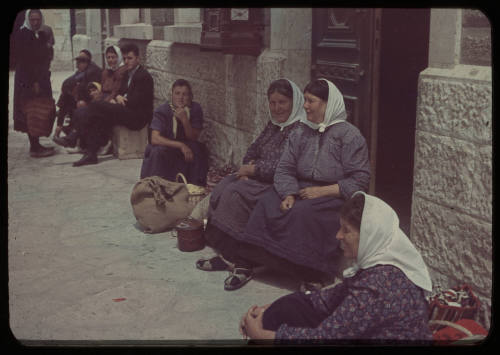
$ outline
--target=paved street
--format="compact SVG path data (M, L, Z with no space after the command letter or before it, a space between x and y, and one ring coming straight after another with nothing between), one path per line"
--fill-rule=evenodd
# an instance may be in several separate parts
M56 146L57 154L47 158L36 159L29 156L27 135L12 131L12 96L9 96L8 173L8 202L9 224L8 242L10 327L15 337L22 342L31 343L41 340L139 341L194 340L222 340L242 343L237 329L240 316L253 304L265 304L296 289L298 282L267 271L258 270L257 277L241 289L231 292L224 291L223 284L228 272L202 272L193 266L198 258L212 255L213 251L208 248L198 252L186 253L178 250L174 232L149 235L143 233L137 226L129 200L132 188L139 176L142 159L119 160L110 156L100 158L99 164L75 168L71 164L80 158L80 154L67 154L63 148ZM54 72L52 76L54 98L58 98L61 81L72 72ZM55 146L49 138L43 137L40 143ZM13 73L10 73L10 94L13 88Z

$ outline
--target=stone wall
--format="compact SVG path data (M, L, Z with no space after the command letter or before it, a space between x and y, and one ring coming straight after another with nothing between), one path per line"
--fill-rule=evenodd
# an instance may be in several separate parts
M491 27L488 19L485 14L478 10L464 9L462 15L461 57L460 63L464 64L479 65L486 65L491 66Z
M191 83L194 95L194 100L200 103L204 111L205 125L200 140L206 143L210 151L211 164L220 167L227 164L239 165L248 147L262 130L269 118L266 91L271 81L282 76L284 57L278 53L266 50L258 57L235 55L227 55L217 52L204 52L196 45L153 40L148 44L145 65L152 75L155 83L155 107L170 99L171 86L176 79L183 78Z
M51 71L60 71L73 70L72 53L72 48L70 32L70 13L69 9L44 9L43 12L45 24L51 27L53 31L55 40L54 49L54 57L51 66Z
M411 233L411 238L422 254L429 268L434 286L451 287L467 282L480 299L483 305L479 314L481 323L489 327L491 310L492 280L492 96L491 67L458 65L451 69L427 68L420 76L417 115Z

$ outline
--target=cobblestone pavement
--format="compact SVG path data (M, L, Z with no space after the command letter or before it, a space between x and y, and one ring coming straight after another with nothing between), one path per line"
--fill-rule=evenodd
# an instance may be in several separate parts
M10 327L15 337L22 342L31 344L40 341L122 341L197 341L222 340L228 343L242 344L238 329L240 316L253 304L266 304L296 289L299 282L265 270L258 270L254 279L241 289L230 292L224 291L223 284L228 272L202 272L193 266L198 258L212 255L213 251L208 248L187 254L178 250L175 234L171 232L149 235L143 233L137 226L129 200L132 187L138 179L142 159L120 160L111 157L100 157L99 164L75 168L71 164L81 156L66 153L63 148L56 146L57 154L46 158L36 159L29 156L27 135L12 130L11 95L9 96L8 171L8 254ZM72 72L53 72L52 79L54 98L58 98L61 81ZM42 145L54 145L49 138L41 138ZM10 94L13 88L13 72L10 76Z

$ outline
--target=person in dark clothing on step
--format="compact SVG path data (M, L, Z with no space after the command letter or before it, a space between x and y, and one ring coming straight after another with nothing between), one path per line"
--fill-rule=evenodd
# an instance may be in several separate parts
M102 70L97 64L92 61L92 56L89 50L83 49L75 59L76 60L77 70L73 75L64 80L61 87L61 93L57 103L59 110L57 116L57 124L54 136L59 137L63 129L64 120L66 116L72 117L75 109L87 105L90 100L87 90L88 84L92 82L100 82Z

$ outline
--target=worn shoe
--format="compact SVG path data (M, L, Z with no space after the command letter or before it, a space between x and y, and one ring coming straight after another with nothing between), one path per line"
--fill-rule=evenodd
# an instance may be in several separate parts
M106 145L105 145L98 149L97 155L100 156L112 154L112 142L113 141L109 140Z
M69 135L62 137L53 137L53 141L57 144L64 147L75 147L77 143L78 136L76 132L74 131L69 134Z
M85 154L81 159L73 163L73 167L77 167L85 165L97 164L98 162L97 156L94 154Z
M199 259L196 263L196 267L201 270L206 271L220 271L229 270L230 266L219 256L216 256L210 259Z
M86 152L87 151L80 146L80 141L79 138L75 147L69 147L65 148L66 152L69 154L81 153L85 154Z
M33 150L30 150L30 156L36 158L46 157L51 156L55 154L55 150L54 147L46 147L40 146L40 147Z
M233 270L230 276L224 280L224 290L230 291L238 289L245 285L249 281L253 278L253 270L251 269L237 267L233 269Z

